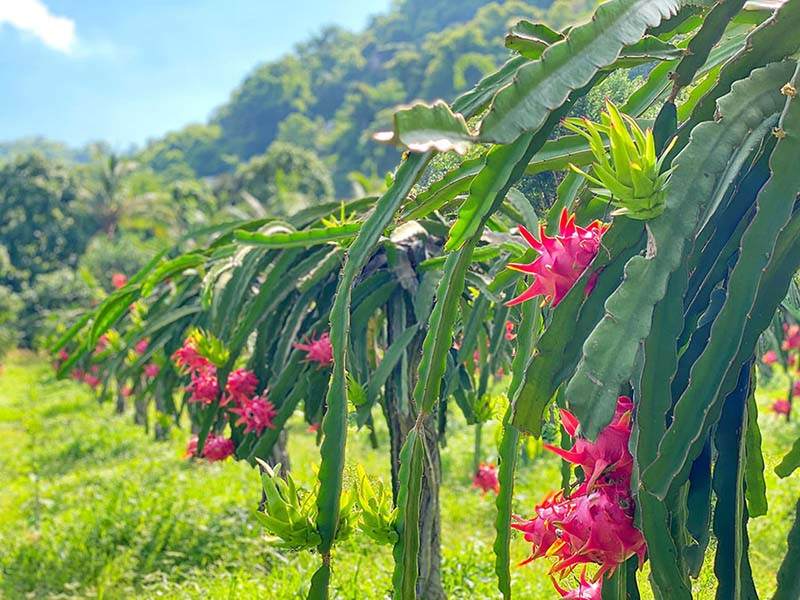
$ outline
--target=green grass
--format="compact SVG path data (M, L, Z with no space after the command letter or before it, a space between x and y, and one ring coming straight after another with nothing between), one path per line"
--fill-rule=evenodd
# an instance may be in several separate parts
M86 389L70 382L56 382L48 365L30 355L11 354L0 377L0 598L303 598L318 557L310 553L288 554L270 547L252 514L260 495L257 476L245 463L197 464L181 458L187 435L176 430L170 442L155 442L127 416L116 416L109 405L98 405ZM492 552L494 508L493 496L482 496L470 488L472 430L454 417L442 456L444 484L441 500L443 515L443 579L450 598L496 598ZM390 596L391 552L356 535L336 549L334 557L334 597L345 599L378 599ZM793 477L779 484L770 474L770 514L751 523L754 570L763 598L774 588L774 575L785 549L785 537L800 488L800 478ZM525 515L546 492L560 485L558 461L543 455L520 468L514 508ZM298 418L290 426L290 453L295 478L308 486L319 458L313 437ZM386 432L379 432L381 449L372 451L364 432L352 431L348 447L348 470L360 461L370 473L388 480ZM547 564L541 563L512 569L515 598L548 600L555 597L546 575ZM800 430L765 413L762 418L768 466L771 470ZM712 558L696 586L697 598L713 598ZM514 560L524 560L530 548L518 537L511 548ZM488 427L484 445L490 453L496 434Z

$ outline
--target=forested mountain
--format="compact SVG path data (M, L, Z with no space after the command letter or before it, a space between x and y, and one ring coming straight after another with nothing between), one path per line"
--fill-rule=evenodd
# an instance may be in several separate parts
M501 40L510 25L520 18L543 20L558 28L587 15L596 0L461 0L396 0L389 13L373 17L365 31L358 33L327 27L278 60L257 66L205 124L192 124L149 143L144 149L116 157L102 142L77 150L43 138L28 138L0 144L0 213L6 218L0 226L0 351L17 343L31 345L63 326L72 307L83 307L111 290L111 275L132 275L154 255L194 229L226 220L290 214L307 205L383 190L385 174L397 163L397 150L373 142L370 134L388 127L396 105L418 100L450 99L510 57ZM535 205L551 196L556 184L549 173L525 179L518 187ZM626 76L608 80L606 89L584 100L580 110L594 114L600 93L622 98L631 84ZM437 158L425 182L457 159L448 153Z
M331 170L338 195L349 193L348 175L353 171L380 176L396 162L395 150L376 147L366 133L387 127L394 106L418 99L451 98L474 83L484 74L494 69L507 58L501 40L510 23L519 18L541 19L559 28L589 13L595 0L507 0L503 1L469 0L456 3L445 0L397 0L389 13L374 17L364 33L352 33L337 27L326 28L277 61L259 65L232 94L230 100L216 110L208 124L188 126L150 144L141 155L142 160L171 178L214 175L234 169L235 164L262 153L276 140L316 152Z

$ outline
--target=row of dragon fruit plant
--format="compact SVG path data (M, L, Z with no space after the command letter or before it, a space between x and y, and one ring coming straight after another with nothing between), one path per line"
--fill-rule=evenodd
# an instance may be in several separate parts
M262 467L263 525L287 547L318 552L321 564L310 580L309 599L329 595L335 542L357 530L394 548L393 594L397 598L443 598L438 549L440 467L438 442L444 434L451 400L471 423L480 423L489 379L501 369L511 374L495 485L492 468L479 467L475 484L497 490L495 565L499 592L511 598L509 539L513 527L533 545L530 560L552 561L553 585L559 596L580 599L638 597L637 570L647 563L656 598L688 599L707 553L713 552L718 598L758 597L750 570L747 521L767 513L767 501L754 396L757 341L771 324L800 264L800 170L800 104L797 100L800 0L747 3L743 0L612 0L600 6L591 22L561 32L523 20L505 38L513 57L452 104L415 105L396 112L393 130L375 137L408 150L382 196L304 210L283 222L270 219L221 226L194 250L157 258L68 331L55 348L70 348L59 369L65 374L76 367L145 399L176 420L187 413L198 433L192 452L212 459L229 454ZM558 422L562 443L547 447L576 468L566 470L561 490L547 496L524 517L512 519L515 469L523 436L541 437L545 424ZM391 434L392 490L374 484L364 472L351 492L342 488L349 423L371 429L378 404ZM302 401L308 423L319 427L321 461L316 489L304 493L271 460L283 427ZM567 117L577 101L616 70L646 66L646 81L620 108L608 103L600 124ZM513 186L524 176L549 171L565 172L554 205L540 216ZM775 599L799 597L800 522L789 533L789 552L777 575ZM418 185L436 153L479 149L426 188ZM786 477L800 465L800 441L776 469Z

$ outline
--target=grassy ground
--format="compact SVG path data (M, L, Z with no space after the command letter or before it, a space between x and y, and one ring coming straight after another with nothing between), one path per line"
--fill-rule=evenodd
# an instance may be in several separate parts
M54 382L47 366L31 355L11 354L0 378L0 598L302 598L318 558L310 554L284 554L267 545L252 512L259 496L257 477L246 465L229 462L221 465L192 464L181 458L186 436L178 432L170 442L154 443L125 416L114 416L110 406L99 406L84 389L69 382ZM455 422L442 455L445 488L442 495L445 586L451 598L495 598L492 552L494 507L492 495L484 497L470 489L471 429ZM335 598L360 599L387 598L390 585L391 558L389 549L355 537L335 552ZM770 515L751 523L754 568L759 588L765 597L772 589L800 482L796 477L778 486L771 476ZM521 468L515 502L523 515L549 490L559 485L558 462L544 456ZM318 459L313 437L299 420L291 425L290 452L297 479L309 483ZM515 598L549 600L555 596L546 577L546 564L513 568ZM353 431L348 449L349 469L359 460L370 473L389 479L385 452L371 450L364 435ZM800 429L765 414L761 416L770 469ZM697 598L713 598L710 568L696 584ZM518 538L511 549L513 558L523 560L530 549ZM486 446L493 447L493 433L486 432Z

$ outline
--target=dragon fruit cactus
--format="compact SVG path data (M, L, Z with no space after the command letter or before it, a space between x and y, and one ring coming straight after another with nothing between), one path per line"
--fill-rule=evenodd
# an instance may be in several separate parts
M536 507L533 518L526 520L518 517L512 527L522 532L526 540L532 544L532 553L525 563L544 557L551 557L557 560L550 571L562 577L572 574L578 566L591 564L600 565L592 583L585 580L585 570L578 589L567 592L555 582L557 591L565 598L598 598L603 576L612 573L634 555L643 563L646 550L645 538L634 525L634 502L630 491L632 460L628 447L631 431L631 412L633 405L630 397L620 396L613 420L593 443L578 437L570 450L566 450L548 445L548 449L583 470L584 479L568 498L561 492L550 495ZM561 412L563 428L574 438L579 426L577 419L567 410Z
M331 343L329 333L325 332L317 338L308 338L306 343L296 343L292 346L299 350L306 352L306 360L309 362L315 362L321 367L329 367L333 362L333 352Z
M603 235L609 226L599 221L594 221L586 228L575 225L575 216L570 214L564 209L561 214L558 232L555 237L548 237L540 224L539 240L523 226L519 225L519 232L532 248L539 252L539 256L532 262L527 264L511 263L509 268L534 276L534 281L527 290L517 297L506 303L509 307L539 296L543 296L543 304L550 303L552 307L556 307L571 289L587 268L598 253ZM585 292L591 292L592 281Z
M499 493L500 489L497 470L494 464L481 463L473 477L472 488L481 489L483 494L489 491L493 491L495 494Z

